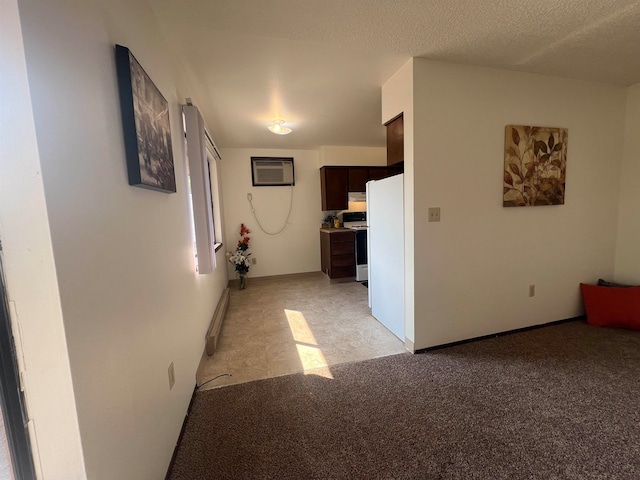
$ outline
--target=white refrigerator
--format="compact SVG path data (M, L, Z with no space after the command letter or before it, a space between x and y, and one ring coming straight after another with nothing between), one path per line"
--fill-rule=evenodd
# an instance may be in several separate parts
M403 188L404 174L398 175L367 183L367 215L368 233L369 305L372 311L372 315L395 335L404 342L404 214Z

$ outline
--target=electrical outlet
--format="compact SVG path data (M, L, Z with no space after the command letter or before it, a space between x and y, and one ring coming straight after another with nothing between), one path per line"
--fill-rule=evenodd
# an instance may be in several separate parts
M253 256L250 260L250 264L252 265L256 265L257 263L257 259L254 257Z
M428 209L428 221L431 222L439 222L440 220L440 207L431 207L429 208Z
M535 295L535 284L531 284L533 285L529 285L529 297L534 297Z
M175 383L175 373L174 364L172 361L168 368L168 371L169 387L171 391Z

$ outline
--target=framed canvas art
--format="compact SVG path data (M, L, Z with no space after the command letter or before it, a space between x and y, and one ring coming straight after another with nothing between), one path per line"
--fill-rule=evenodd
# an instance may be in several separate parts
M507 125L505 131L505 145L503 195L503 207L521 206L564 205L567 152L568 130L563 128Z
M176 188L168 105L166 100L127 47L116 45L116 62L124 136L125 152L129 180L128 184L165 192L176 192Z

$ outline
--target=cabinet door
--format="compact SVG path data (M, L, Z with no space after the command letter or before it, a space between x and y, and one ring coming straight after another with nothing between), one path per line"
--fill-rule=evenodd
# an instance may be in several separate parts
M328 275L330 274L331 264L331 253L330 234L325 232L320 232L321 248L321 271Z
M331 233L331 240L332 248L336 244L345 244L349 245L353 247L355 240L355 231L348 229L344 229L339 231L335 231ZM332 254L336 253L332 250Z
M349 265L351 266L337 267L332 268L332 270L330 278L334 279L339 278L344 278L355 277L356 272L355 271L355 265Z
M330 278L343 278L355 276L355 231L349 230L345 231L334 232L330 234L331 259Z
M369 169L366 167L350 167L348 170L348 192L362 192L366 191L366 183L369 179Z
M341 167L322 167L320 170L321 184L322 206L322 211L335 210L344 210L348 208L348 169Z
M389 168L389 176L393 176L399 174L404 173L404 165L402 164L400 164Z
M385 167L371 167L369 170L369 179L372 180L376 180L384 178L388 176L389 176L389 169Z
M403 120L403 116L402 114L390 122L386 124L387 132L386 130L387 142L387 165L393 165L404 161L404 141Z
M347 254L343 255L335 255L331 257L331 268L348 267L353 267L354 263L353 256L352 254Z

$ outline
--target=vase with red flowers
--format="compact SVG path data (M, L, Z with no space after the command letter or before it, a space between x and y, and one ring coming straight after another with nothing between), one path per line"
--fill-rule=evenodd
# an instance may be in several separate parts
M249 234L252 232L243 224L241 224L240 232L240 240L239 240L235 251L228 253L228 260L234 267L239 276L240 284L240 289L242 290L246 288L246 279L251 263L251 258L250 260L251 253L248 252L250 239Z

